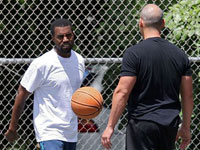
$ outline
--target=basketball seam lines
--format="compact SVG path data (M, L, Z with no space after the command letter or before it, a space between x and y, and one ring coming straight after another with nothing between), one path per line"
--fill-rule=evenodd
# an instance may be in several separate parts
M87 94L95 99L96 102L97 100L97 102L101 108L101 104L100 103L95 97L88 93L81 90L78 91L82 91L80 92ZM98 94L99 94L99 93L98 92Z
M77 104L81 104L81 105L90 107L97 108L99 111L99 107L89 105L80 103L75 101L72 99L73 102Z

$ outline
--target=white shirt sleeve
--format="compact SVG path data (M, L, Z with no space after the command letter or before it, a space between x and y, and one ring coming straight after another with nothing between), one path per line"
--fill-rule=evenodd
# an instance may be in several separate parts
M38 88L39 88L42 82L43 78L41 70L35 65L32 63L31 63L24 75L20 83L27 91L31 93L33 92Z

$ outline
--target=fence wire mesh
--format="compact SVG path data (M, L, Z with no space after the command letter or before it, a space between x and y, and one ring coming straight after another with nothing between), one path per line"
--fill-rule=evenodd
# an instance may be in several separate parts
M1 33L0 36L1 40L0 65L0 86L1 88L0 93L1 97L0 106L0 128L1 134L0 149L5 150L18 150L36 149L36 144L32 121L33 96L32 95L27 99L25 109L21 117L18 130L20 137L15 143L8 143L3 135L7 130L11 116L11 112L19 83L22 76L33 59L50 50L53 46L50 33L50 23L57 18L67 18L72 21L74 31L76 36L74 49L82 55L86 60L86 64L88 73L88 77L83 84L90 85L96 82L100 83L101 92L104 99L104 107L101 113L97 118L88 121L84 120L79 120L79 139L77 149L84 150L103 150L100 141L100 137L106 125L111 105L112 94L117 84L119 77L121 59L125 50L131 45L135 44L142 40L138 27L139 12L144 5L148 3L155 3L161 7L166 13L170 6L180 2L180 0L159 0L155 1L151 0L110 0L106 1L100 0L77 0L59 1L53 0L49 1L31 0L0 0L0 6L1 10L0 17L1 17L0 26ZM192 120L192 140L188 150L200 150L200 134L199 130L200 106L199 102L200 94L200 74L199 69L200 65L200 61L199 57L192 55L191 50L193 47L186 41L183 46L182 42L180 46L190 57L193 73L194 99L195 105ZM125 128L127 123L126 114L126 109L117 125L112 139L113 143L112 150L121 150L125 149L124 143L125 141ZM170 28L165 28L162 32L163 38L168 38L170 32ZM177 150L179 145L177 142L176 148Z

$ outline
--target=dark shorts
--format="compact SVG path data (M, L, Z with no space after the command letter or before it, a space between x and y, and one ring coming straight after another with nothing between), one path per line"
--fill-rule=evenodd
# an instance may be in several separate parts
M173 150L175 146L175 141L178 128L172 127L168 127L162 126L153 122L145 121L136 121L132 119L130 119L127 127L126 136L126 150Z
M40 145L40 150L76 150L76 143L64 142L65 141L55 140L51 140L47 141L44 141L39 143Z

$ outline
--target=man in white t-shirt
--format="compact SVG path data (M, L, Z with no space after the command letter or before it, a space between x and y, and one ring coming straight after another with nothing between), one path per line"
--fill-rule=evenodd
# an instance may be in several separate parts
M71 22L66 19L58 19L51 24L51 30L53 42L55 43L55 47L50 51L37 58L32 62L22 78L15 101L10 124L8 131L5 134L7 140L11 142L17 139L17 125L21 114L24 109L25 101L31 93L34 93L34 105L33 112L34 128L37 142L39 142L41 150L75 150L76 148L77 137L78 131L77 127L78 123L77 116L73 112L71 108L71 98L76 89L80 87L83 80L83 76L85 69L84 61L83 57L71 49L74 43L74 34L72 30Z

